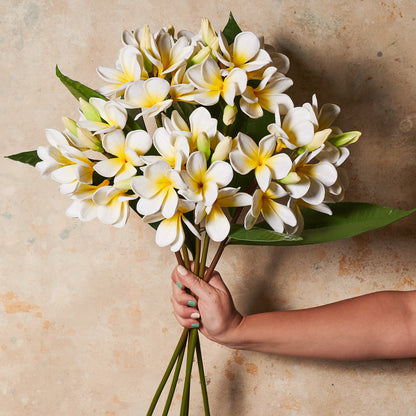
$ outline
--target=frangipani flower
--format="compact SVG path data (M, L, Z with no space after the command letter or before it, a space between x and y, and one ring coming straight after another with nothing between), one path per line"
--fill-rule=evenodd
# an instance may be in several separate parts
M117 157L102 160L94 165L94 170L104 177L115 177L113 181L117 182L132 177L138 172L135 166L142 166L144 163L141 158L152 146L152 141L148 133L143 130L135 130L128 133L126 138L122 130L118 129L109 133L104 136L102 144L105 151Z
M214 50L218 51L219 47L219 40L217 35L212 27L211 23L210 22L207 18L202 18L201 21L201 36L202 40L207 47L209 47L211 51Z
M92 198L94 203L98 206L97 211L97 217L101 222L120 228L124 226L128 218L130 210L129 201L137 198L137 195L132 195L123 190L118 189L113 186L102 186L94 194Z
M116 129L124 129L127 119L127 111L119 104L113 101L106 101L99 98L93 97L89 99L89 104L80 97L80 104L81 110L86 118L85 120L81 120L78 122L78 126L94 132L97 134L109 132Z
M142 115L153 117L170 107L173 101L172 99L167 99L170 89L170 85L168 81L160 78L151 78L144 81L142 80L136 81L128 86L126 89L124 97L123 105L128 108L141 108L142 112L136 116L136 119Z
M116 69L100 66L97 69L97 74L109 84L99 89L98 92L108 97L113 96L118 97L122 96L127 86L133 82L142 79L147 79L148 75L144 68L143 58L139 50L133 46L126 46L120 50L119 59L116 65Z
M272 179L282 179L288 174L292 166L292 162L289 156L285 154L274 154L276 147L276 139L272 136L267 136L261 139L258 146L250 137L240 132L237 138L237 149L232 151L229 156L231 164L236 171L243 175L247 174L254 169L256 179L261 189L265 192L269 186Z
M220 69L215 60L209 57L202 64L194 65L187 70L187 76L189 80L195 87L196 91L191 95L195 101L202 105L209 106L216 104L219 100L221 95L228 105L234 105L234 99L236 95L240 95L246 89L247 81L247 77L245 72L238 68L232 69L228 75L223 79Z
M189 146L187 138L181 135L175 135L167 131L165 127L160 127L153 133L153 143L160 156L155 155L148 156L144 156L143 160L147 163L151 164L159 160L163 160L169 163L172 168L178 171L180 171L183 165L186 161L189 155Z
M279 182L284 184L291 197L295 199L302 199L305 203L316 206L320 204L324 201L326 192L325 187L333 186L337 179L337 171L331 163L327 162L310 163L319 153L323 147L322 145L320 148L310 153L306 151L298 156L293 163L292 169L288 176Z
M109 185L109 180L104 180L99 186L84 184L79 184L76 190L71 197L73 200L72 204L67 208L66 215L72 218L79 218L82 222L90 221L96 218L98 210L98 206L93 200L94 193L100 188Z
M280 114L278 108L276 109L275 118L275 123L268 125L268 131L275 136L277 140L281 140L289 149L294 149L298 147L302 147L308 144L313 140L314 134L314 125L308 110L302 107L295 107L290 109L284 118L282 124L280 121Z
M248 193L239 192L239 188L226 187L219 190L217 198L211 206L207 206L202 202L197 203L195 211L195 223L199 224L205 217L205 228L208 235L213 241L219 242L224 240L228 236L230 229L230 223L223 211L223 208L228 207L239 207L251 205L252 198Z
M180 250L185 241L185 235L182 222L185 223L190 230L197 238L201 238L198 232L192 223L186 218L184 214L193 210L195 206L195 203L186 200L180 199L175 214L169 218L165 218L161 212L150 215L143 216L143 221L149 223L161 221L156 232L156 244L161 247L164 247L170 245L171 251L175 252Z
M46 129L46 135L50 145L48 146L40 146L37 151L39 158L43 160L37 163L36 168L40 171L42 175L50 178L61 184L60 189L61 193L66 194L72 194L80 183L88 184L92 183L93 163L79 150L69 145L67 139L58 131L51 129Z
M189 149L192 154L197 148L197 138L200 133L206 133L211 142L217 134L217 120L211 116L208 110L204 107L199 107L193 111L189 117L190 128L188 125L175 109L172 113L171 118L163 117L162 120L164 126L172 135L181 135L187 137L189 144Z
M207 170L207 162L204 153L200 151L198 151L191 154L186 165L186 171L182 171L182 177L187 186L187 188L179 192L189 200L202 203L207 206L211 206L218 197L219 189L229 184L233 177L233 172L231 167L228 163L221 161L214 161Z
M145 175L132 178L131 183L131 187L135 193L141 197L137 204L137 210L139 214L146 215L154 214L160 210L164 218L171 218L176 212L178 206L179 200L176 189L185 189L186 185L177 171L173 170L169 164L165 161L158 161L142 169Z
M176 42L170 34L164 30L162 30L156 35L156 39L153 37L150 38L151 46L150 50L147 48L143 49L144 54L157 70L157 77L163 77L167 74L177 70L179 66L185 65L187 60L192 54L194 50L194 46L190 44L188 38L184 36L180 37Z
M258 189L254 192L252 205L245 218L244 225L247 230L254 226L260 215L262 215L266 222L271 226L274 231L281 233L284 231L286 224L292 227L296 227L297 220L295 215L290 208L275 201L275 200L283 197L287 195L287 193L282 186L274 182L271 182L269 188L264 192L260 189Z
M327 103L323 105L319 111L317 98L315 93L312 98L312 104L306 103L302 106L309 111L311 119L315 127L315 131L322 130L326 129L331 127L333 123L340 113L340 109L339 105ZM336 133L340 132L338 128L332 127Z
M293 81L282 74L278 73L276 67L269 67L264 71L262 79L258 86L255 88L248 86L242 94L240 101L241 110L251 118L259 118L263 116L263 108L273 114L278 107L280 114L286 114L293 106L293 102L287 94L283 94L284 91L293 85Z
M231 70L234 68L239 68L247 72L258 70L271 62L271 59L268 53L263 49L261 49L260 39L251 32L240 32L235 38L233 43L230 47L225 37L221 32L219 38L219 44L221 53L214 52L214 54L221 63L227 67L227 70Z

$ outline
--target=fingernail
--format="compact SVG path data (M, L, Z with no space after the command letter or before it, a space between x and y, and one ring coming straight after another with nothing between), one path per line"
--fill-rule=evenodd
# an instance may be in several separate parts
M198 319L200 318L200 314L196 312L195 312L191 314L191 318L194 319Z
M194 323L190 326L193 328L199 328L199 324L198 323Z
M184 266L180 265L177 268L178 273L182 275L183 276L185 276L188 272L186 268Z
M183 287L180 282L176 282L176 285L182 290Z
M189 301L188 302L188 306L195 307L196 305L195 301L191 300Z

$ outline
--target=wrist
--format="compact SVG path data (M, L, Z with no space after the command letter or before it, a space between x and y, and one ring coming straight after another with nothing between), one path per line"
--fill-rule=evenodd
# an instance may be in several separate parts
M228 327L226 332L215 340L216 342L229 348L236 349L244 349L244 329L246 325L246 316L241 316L243 315L238 314L234 319L232 323Z

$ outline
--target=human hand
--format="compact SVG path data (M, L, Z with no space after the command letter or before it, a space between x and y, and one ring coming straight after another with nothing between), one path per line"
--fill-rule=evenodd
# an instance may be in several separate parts
M229 346L233 345L236 331L242 322L243 318L235 308L232 298L219 273L215 270L207 283L182 266L177 266L172 273L172 301L175 317L182 326L189 328L199 328L201 333L209 339L218 343ZM194 296L186 292L186 288L196 295Z

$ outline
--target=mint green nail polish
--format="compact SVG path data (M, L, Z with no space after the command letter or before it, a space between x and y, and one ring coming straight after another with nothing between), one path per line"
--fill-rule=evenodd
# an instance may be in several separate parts
M191 300L189 301L188 302L188 306L195 307L196 305L195 301Z
M181 283L177 282L176 281L176 285L182 290L183 287L182 287Z
M190 326L192 326L192 328L199 328L199 324L198 323L194 323Z

